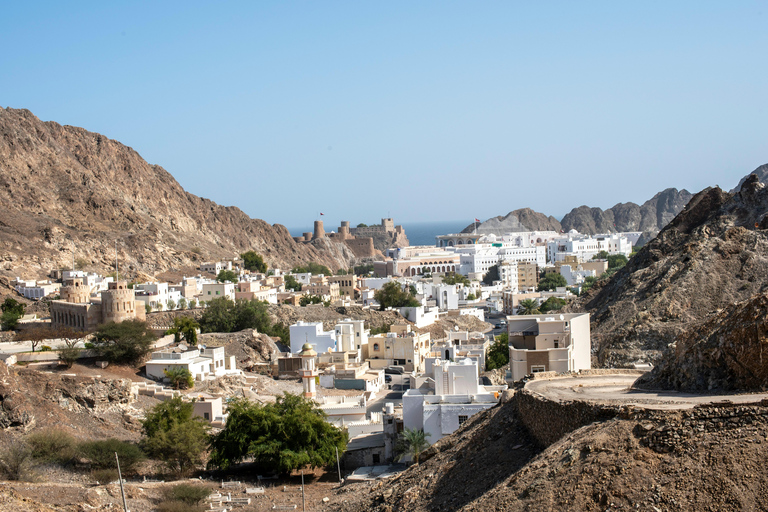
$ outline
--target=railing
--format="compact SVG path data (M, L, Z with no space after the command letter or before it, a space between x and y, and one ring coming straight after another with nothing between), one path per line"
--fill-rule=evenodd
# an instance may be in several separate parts
M508 336L538 336L539 333L536 331L510 331Z

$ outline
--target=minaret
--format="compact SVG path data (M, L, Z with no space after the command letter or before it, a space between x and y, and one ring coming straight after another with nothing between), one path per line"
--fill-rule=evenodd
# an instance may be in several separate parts
M303 396L306 398L314 398L316 394L315 382L318 372L315 366L315 358L317 354L309 343L305 343L302 348L300 355L302 359L302 367L299 373L301 377L303 385Z

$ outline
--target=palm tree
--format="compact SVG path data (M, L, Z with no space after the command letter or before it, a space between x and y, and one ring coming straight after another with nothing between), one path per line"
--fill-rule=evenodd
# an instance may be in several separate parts
M396 450L400 455L400 460L406 455L410 455L412 460L418 465L419 461L419 455L430 445L425 438L430 436L430 434L425 432L421 429L411 429L405 428L400 438Z
M540 313L537 307L536 301L532 299L525 299L520 301L518 307L518 315L531 315Z

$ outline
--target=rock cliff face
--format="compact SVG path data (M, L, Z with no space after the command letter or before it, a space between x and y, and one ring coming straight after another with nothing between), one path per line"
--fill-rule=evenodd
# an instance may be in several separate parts
M662 357L661 361L650 374L646 374L636 385L640 387L658 389L672 389L686 391L763 391L768 388L768 314L768 294L762 293L744 302L730 306L720 311L701 325L697 325L680 334L676 341Z
M524 208L510 212L505 216L498 216L477 224L477 233L501 235L511 232L532 231L561 231L561 224L554 217L545 215L528 208ZM475 225L471 224L461 231L464 233L472 233L475 229Z
M708 188L693 197L684 210L603 286L572 306L592 313L592 349L597 349L599 364L610 366L622 366L638 360L657 360L663 350L679 335L718 310L767 290L768 285L768 189L753 175L744 184L740 192L732 195L717 188Z
M739 191L744 182L753 174L757 176L760 182L764 183L768 183L768 163L760 166L753 171L749 174L745 176L741 179L736 187L729 192L734 193Z
M688 191L669 188L657 194L652 198L641 205L633 203L620 203L606 210L584 206L577 207L564 216L561 222L562 228L566 231L574 229L582 233L591 234L613 232L642 231L643 235L638 245L642 245L651 239L679 213L692 197Z
M322 240L306 244L296 244L285 227L250 218L236 207L225 207L186 192L172 176L161 167L148 164L132 149L98 134L80 128L41 121L28 110L0 109L0 200L4 206L0 220L0 271L8 274L42 274L53 268L71 267L73 247L76 259L87 261L86 268L103 271L114 267L116 240L121 270L151 274L178 267L195 266L201 261L234 256L251 248L262 254L270 265L286 268L313 260L334 269L349 267L355 256L344 245Z

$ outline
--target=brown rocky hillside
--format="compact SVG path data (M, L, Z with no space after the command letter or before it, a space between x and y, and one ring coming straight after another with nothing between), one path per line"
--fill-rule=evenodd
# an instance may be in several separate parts
M355 258L344 245L321 240L306 244L296 244L285 227L250 218L236 207L225 207L186 192L172 176L160 166L148 164L135 150L104 136L75 127L40 121L29 110L0 109L0 201L4 205L0 221L0 272L10 276L42 274L53 268L71 267L74 246L76 259L82 259L88 269L105 271L114 267L116 240L122 269L133 273L142 272L150 275L180 267L196 267L200 261L233 257L251 248L262 254L270 265L285 268L314 261L333 269L349 267Z
M718 312L703 324L695 326L679 335L676 341L662 357L660 362L651 373L645 375L636 385L640 387L670 389L699 392L706 391L762 391L768 388L768 294L762 293L747 301L730 306Z
M481 223L477 224L477 233L501 235L511 232L549 230L556 231L560 231L561 227L560 223L553 217L535 211L529 208L523 208L509 212L504 216L499 216L488 219ZM475 224L470 224L461 232L470 233L475 230Z
M768 284L768 189L754 176L746 181L740 192L733 195L716 188L708 188L693 197L684 210L602 287L576 304L574 308L589 311L592 315L593 350L597 350L599 363L606 366L621 366L640 360L657 360L663 350L681 334L720 309L765 291Z

